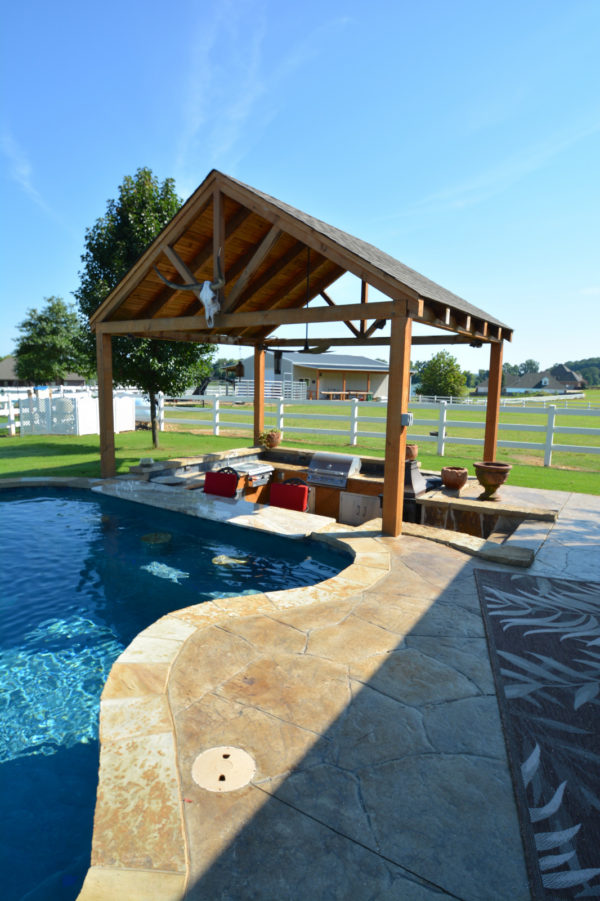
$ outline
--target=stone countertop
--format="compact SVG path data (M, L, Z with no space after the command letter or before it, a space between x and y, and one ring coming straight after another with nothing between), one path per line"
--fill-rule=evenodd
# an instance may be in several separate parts
M336 523L333 518L309 513L302 513L273 506L257 504L240 499L223 498L198 492L178 491L166 485L132 479L119 479L104 480L93 488L96 492L116 497L198 517L242 527L256 529L294 538L303 538Z

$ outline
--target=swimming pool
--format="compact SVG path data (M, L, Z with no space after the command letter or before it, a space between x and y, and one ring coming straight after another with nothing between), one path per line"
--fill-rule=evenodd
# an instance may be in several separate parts
M326 579L348 565L348 558L314 542L297 541L228 526L82 491L43 489L11 489L0 492L0 664L3 729L0 739L0 790L5 801L0 838L3 899L75 899L89 863L98 761L97 724L99 696L113 661L138 632L167 612L225 595L237 595L310 584Z

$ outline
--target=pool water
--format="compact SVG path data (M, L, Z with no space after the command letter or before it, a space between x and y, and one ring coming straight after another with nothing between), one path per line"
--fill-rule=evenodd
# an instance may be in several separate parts
M310 584L326 579L348 565L349 559L316 542L293 540L229 526L82 491L11 489L0 493L0 672L2 727L0 738L0 792L4 803L0 829L0 867L3 901L59 899L69 901L77 896L89 863L98 763L98 715L100 694L114 660L138 632L168 612L221 596L245 594Z

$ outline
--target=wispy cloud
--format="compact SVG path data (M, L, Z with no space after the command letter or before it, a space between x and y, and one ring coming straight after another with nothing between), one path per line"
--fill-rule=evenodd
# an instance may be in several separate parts
M52 214L51 210L33 184L33 174L32 167L26 154L10 132L6 129L0 137L0 149L8 161L10 178L19 185L27 196L46 213Z
M424 198L413 206L411 212L442 212L461 209L482 203L506 190L514 184L546 165L549 161L574 145L600 131L600 122L596 121L591 124L576 127L569 132L551 136L543 142L524 148L504 160L497 165L455 185L450 186Z
M600 297L600 285L591 285L580 289L579 294L584 297Z
M185 195L197 186L198 172L214 165L234 173L239 162L261 138L279 110L282 84L298 70L308 65L319 51L322 37L348 23L347 17L320 24L311 32L286 48L284 58L272 66L272 56L264 51L269 32L268 6L259 0L237 0L220 3L211 21L204 19L190 39L194 49L184 86L183 121L176 150L175 171L179 190Z
M600 120L593 120L587 123L575 125L569 130L550 136L543 141L522 148L494 165L462 181L441 189L407 205L395 214L374 219L374 223L410 223L410 231L423 227L432 217L463 210L484 203L501 194L523 179L541 169L553 159L585 139L600 133Z

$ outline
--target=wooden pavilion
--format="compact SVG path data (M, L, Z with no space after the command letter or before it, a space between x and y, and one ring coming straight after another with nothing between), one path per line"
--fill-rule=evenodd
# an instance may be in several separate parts
M112 384L112 336L120 336L252 346L254 350L254 436L256 442L264 424L264 358L266 349L303 345L304 339L278 339L272 335L279 325L316 323L320 334L307 343L317 349L345 345L390 345L390 356L385 455L383 514L383 534L395 536L401 533L405 467L406 417L409 393L411 344L490 344L490 372L483 459L495 459L501 384L503 340L511 340L512 330L504 324L367 243L232 178L214 169L90 318L91 327L96 331L100 420L101 471L104 478L115 474ZM354 274L361 282L360 302L336 304L326 292L330 285L347 272ZM344 322L352 336L348 338L328 338L323 332L329 322ZM412 337L412 321L441 329L441 335ZM368 285L390 299L368 302ZM391 337L379 337L377 333L390 319ZM212 283L212 302L207 303L205 283ZM314 298L320 298L325 304L307 307Z

